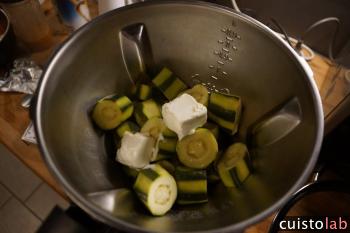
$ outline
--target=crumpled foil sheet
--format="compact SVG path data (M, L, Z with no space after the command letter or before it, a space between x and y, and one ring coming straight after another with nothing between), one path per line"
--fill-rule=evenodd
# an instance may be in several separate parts
M43 71L35 62L27 59L16 59L14 62L13 67L4 77L0 77L0 91L7 92L19 92L29 94L33 94L37 86L39 80Z

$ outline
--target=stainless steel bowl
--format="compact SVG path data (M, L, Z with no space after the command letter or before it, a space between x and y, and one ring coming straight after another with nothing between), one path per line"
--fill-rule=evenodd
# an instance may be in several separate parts
M286 201L306 180L314 167L320 147L323 133L323 119L322 108L317 88L305 65L294 51L268 28L254 20L226 8L200 2L176 1L152 1L116 10L97 18L72 35L51 59L38 89L35 125L43 156L48 166L74 202L95 218L117 228L134 232L231 232L238 231L270 215ZM240 189L227 189L219 184L210 189L210 201L206 204L175 208L164 217L151 217L131 193L124 188L128 186L118 165L110 157L104 135L93 126L89 113L96 100L109 94L126 92L139 73L145 70L152 72L153 67L168 66L189 85L199 82L205 83L209 89L233 93L242 97L244 109L238 138L249 143L253 157L255 170Z

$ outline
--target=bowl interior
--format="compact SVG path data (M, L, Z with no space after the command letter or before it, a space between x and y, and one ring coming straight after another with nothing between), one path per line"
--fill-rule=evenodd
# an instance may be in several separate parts
M270 213L276 208L276 203L282 201L298 187L310 170L315 160L315 151L319 145L320 123L320 105L315 97L316 93L308 77L295 57L284 44L260 25L226 9L209 5L177 3L160 3L135 6L115 11L100 17L76 33L56 54L47 69L39 90L36 126L46 161L73 199L88 212L113 226L142 231L174 231L181 232L196 231L233 230L258 220ZM177 206L164 217L152 217L126 188L130 186L111 152L111 145L104 134L94 126L89 116L92 107L97 99L112 93L126 93L130 88L134 77L130 77L133 68L126 69L121 43L123 28L140 22L146 27L155 67L168 66L190 86L201 81L212 91L229 92L242 97L244 108L237 140L250 143L255 170L240 189L225 189L221 183L209 187L210 201L206 204L181 207Z

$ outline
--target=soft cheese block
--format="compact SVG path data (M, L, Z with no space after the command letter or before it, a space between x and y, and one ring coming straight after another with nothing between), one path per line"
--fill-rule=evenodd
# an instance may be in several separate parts
M134 134L126 131L121 141L121 147L117 151L116 160L121 163L127 166L134 168L142 168L149 164L152 158L154 151L154 143L155 143L153 138L139 133Z
M207 108L203 104L199 103L190 95L185 93L171 101L167 103L162 106L162 114L164 122L168 128L175 132L178 136L180 141L184 136L194 133L196 128L203 126L207 120Z

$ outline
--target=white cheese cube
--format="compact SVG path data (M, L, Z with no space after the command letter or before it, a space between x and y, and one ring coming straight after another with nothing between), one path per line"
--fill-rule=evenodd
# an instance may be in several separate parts
M174 131L178 135L179 141L185 136L194 133L196 128L203 126L207 120L207 111L206 107L202 104L197 102L191 95L185 93L171 101L167 103L162 106L162 114L164 122L168 128Z
M148 136L138 133L133 134L127 131L122 138L121 143L121 147L117 151L116 160L121 163L127 166L134 168L142 168L149 164L151 160L153 155L154 145L154 139Z

